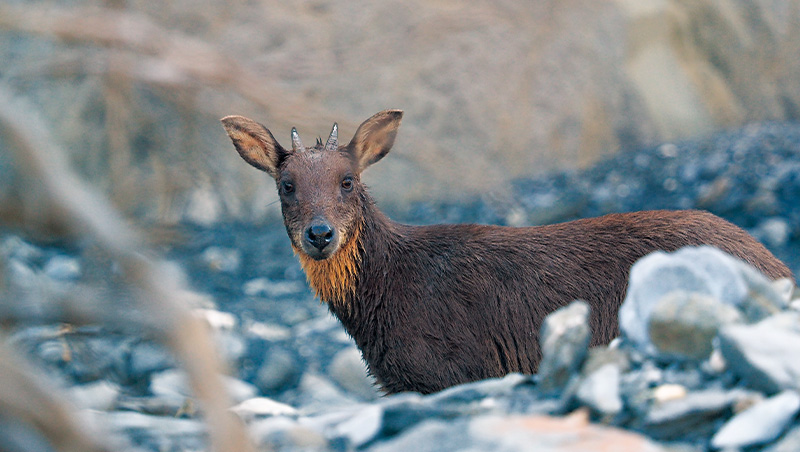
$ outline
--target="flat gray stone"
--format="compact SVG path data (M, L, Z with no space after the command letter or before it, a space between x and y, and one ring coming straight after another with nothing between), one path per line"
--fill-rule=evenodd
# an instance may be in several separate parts
M762 452L795 452L800 451L800 423L796 423L794 427L785 434L777 441L773 444L763 449Z
M651 406L642 417L640 428L651 437L668 440L683 438L691 434L709 435L713 430L715 420L735 403L748 397L747 391L737 390L727 391L716 389L689 392L685 397L670 399L662 403L656 403Z
M730 370L745 380L750 387L772 393L787 389L800 390L800 332L796 329L800 322L800 313L787 312L752 325L729 325L722 328L719 335L720 350L727 363Z
M711 444L715 449L731 449L763 444L776 439L787 427L800 409L800 395L793 391L784 391L772 397L758 403L736 415L725 423L716 434L712 437Z

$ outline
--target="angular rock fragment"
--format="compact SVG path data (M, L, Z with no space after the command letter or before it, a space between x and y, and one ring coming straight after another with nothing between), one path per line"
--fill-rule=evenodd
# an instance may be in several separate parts
M800 395L794 391L784 391L774 396L762 401L743 411L727 421L717 433L712 437L711 444L715 449L731 449L763 444L777 438L785 429L800 409Z
M719 336L720 349L731 371L744 380L748 386L771 394L786 389L800 390L800 313L786 312L753 325L728 325L721 329Z
M542 352L542 360L539 365L540 387L542 391L546 393L564 387L572 376L581 365L586 354L590 338L589 317L589 307L584 301L575 301L567 306L559 309L547 316L542 326L540 334L540 341Z

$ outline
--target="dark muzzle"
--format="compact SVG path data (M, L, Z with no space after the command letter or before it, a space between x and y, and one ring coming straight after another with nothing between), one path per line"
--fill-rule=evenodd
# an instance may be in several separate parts
M333 228L328 224L324 222L316 222L307 228L305 235L305 240L315 248L321 251L332 241L334 234Z

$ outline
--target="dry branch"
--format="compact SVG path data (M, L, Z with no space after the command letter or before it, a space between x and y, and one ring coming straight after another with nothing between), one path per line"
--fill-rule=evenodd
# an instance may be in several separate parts
M118 263L128 283L138 289L140 305L148 314L160 337L184 364L195 394L203 406L213 449L218 451L237 452L253 450L239 420L227 411L230 404L219 377L223 367L216 355L214 346L206 328L189 310L186 302L190 292L176 282L165 277L153 262L140 254L145 247L141 236L118 213L108 201L93 191L73 174L68 165L64 153L49 137L48 131L31 106L13 97L0 86L0 131L4 132L18 169L29 183L20 192L26 196L22 201L21 219L26 228L53 229L67 232L77 237L91 237L104 252ZM68 426L62 425L55 430L46 432L58 434ZM115 309L109 302L107 309ZM1 399L0 404L9 403Z

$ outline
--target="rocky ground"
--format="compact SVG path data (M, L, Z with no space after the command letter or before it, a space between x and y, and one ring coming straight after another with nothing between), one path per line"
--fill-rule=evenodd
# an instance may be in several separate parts
M281 225L228 224L209 227L184 226L158 247L178 275L185 275L194 289L208 296L196 308L213 326L220 349L234 372L226 383L237 405L232 410L246 421L257 443L271 450L599 450L762 450L771 452L800 450L800 293L787 281L769 283L753 271L710 249L688 250L664 260L643 260L635 267L621 322L626 337L609 347L587 350L586 307L577 302L551 316L541 334L546 351L540 374L473 383L428 396L409 394L383 397L374 389L351 339L311 294ZM762 124L691 142L670 143L620 154L585 171L565 172L515 182L514 202L488 197L457 203L422 203L394 216L415 223L470 221L515 225L547 223L610 212L657 208L704 208L747 228L800 275L800 124ZM92 326L71 327L42 322L14 327L5 337L72 399L88 422L111 434L106 438L119 450L190 451L206 449L205 435L182 372L170 354L148 337L128 331ZM8 286L54 292L80 284L94 266L91 247L80 243L41 243L5 233L0 239ZM13 444L28 444L0 428L9 450L31 450ZM691 276L703 283L684 291ZM712 276L702 270L709 265L722 269Z

